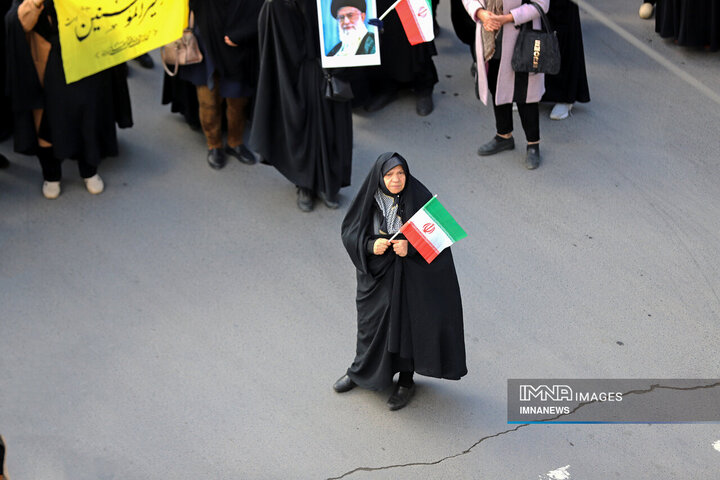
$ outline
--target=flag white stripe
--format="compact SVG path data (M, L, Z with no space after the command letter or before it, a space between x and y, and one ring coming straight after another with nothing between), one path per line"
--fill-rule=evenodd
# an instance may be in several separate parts
M453 244L452 240L436 222L421 208L410 220L422 234L426 237L427 241L433 245L437 250L439 252ZM429 233L425 232L423 229L426 224L430 224L434 226L433 232Z
M408 2L417 22L422 38L426 41L434 40L434 31L432 19L432 12L428 0L408 0ZM428 13L421 18L418 14L424 6Z

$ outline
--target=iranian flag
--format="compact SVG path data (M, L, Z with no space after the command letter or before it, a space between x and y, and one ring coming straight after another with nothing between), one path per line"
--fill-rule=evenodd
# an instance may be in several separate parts
M434 39L434 35L431 4L429 0L402 0L396 5L396 10L399 16L406 34L411 45L417 45L417 44L430 41Z
M429 201L402 226L399 232L404 234L407 239L418 251L428 263L432 262L439 254L443 250L459 240L465 238L467 234L454 219L434 195Z

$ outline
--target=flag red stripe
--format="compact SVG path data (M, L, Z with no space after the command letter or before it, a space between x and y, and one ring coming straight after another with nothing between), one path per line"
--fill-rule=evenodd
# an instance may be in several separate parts
M400 229L407 239L418 251L429 264L439 253L435 248L417 228L412 222L408 222Z
M410 7L408 0L400 2L397 6L396 10L399 16L409 41L412 46L426 41L422 38L420 26L415 16L413 11Z

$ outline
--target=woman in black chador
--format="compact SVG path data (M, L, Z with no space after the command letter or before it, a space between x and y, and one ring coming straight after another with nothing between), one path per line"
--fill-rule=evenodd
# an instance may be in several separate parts
M96 195L103 191L104 184L98 173L98 166L105 157L118 155L116 124L122 128L133 126L128 88L123 66L114 67L70 83L66 82L60 47L57 16L53 0L15 0L5 18L7 31L7 80L14 116L14 150L19 153L38 156L44 180L42 192L47 199L55 199L60 193L61 163L64 158L77 160L80 174L89 192Z
M400 372L398 382L388 402L389 409L396 410L405 406L415 392L413 377L414 372L427 376L457 380L467 373L465 353L461 297L452 255L448 247L429 265L401 235L389 241L405 222L433 196L424 185L410 174L406 160L397 153L388 152L378 158L352 203L342 225L342 241L357 270L357 349L355 359L345 375L333 385L338 394L358 386L379 391L391 385L395 372Z
M317 8L315 0L264 1L258 20L260 53L260 72L251 133L249 142L252 148L261 155L266 163L271 165L297 187L297 207L306 213L313 209L316 195L329 208L339 208L337 194L341 188L350 185L352 149L352 115L350 102L330 100L323 95L327 82L321 66ZM337 71L332 74L338 76L343 75Z

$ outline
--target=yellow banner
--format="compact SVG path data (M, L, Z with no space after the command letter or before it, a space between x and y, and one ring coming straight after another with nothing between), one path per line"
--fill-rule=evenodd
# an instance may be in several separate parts
M188 0L55 0L64 69L67 83L73 82L129 60L149 51L172 42L180 38L187 24L188 12Z

